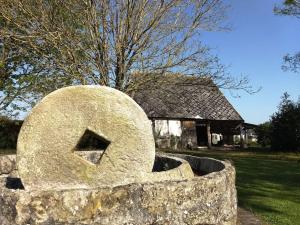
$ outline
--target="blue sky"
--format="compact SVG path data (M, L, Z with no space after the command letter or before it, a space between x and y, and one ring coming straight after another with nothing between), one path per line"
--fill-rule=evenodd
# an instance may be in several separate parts
M219 56L223 64L229 65L229 71L233 76L247 75L254 87L262 87L261 91L253 95L241 92L235 93L241 96L240 98L233 97L228 91L223 90L224 94L242 116L246 122L257 124L269 120L270 117L277 109L280 99L284 92L288 92L293 100L297 100L300 95L300 74L296 74L291 72L285 72L281 70L282 58L285 54L300 51L300 19L289 17L277 16L273 14L273 8L275 4L279 4L283 1L275 0L253 0L249 1L241 0L227 0L231 6L228 10L228 16L227 21L231 26L231 31L227 32L207 32L202 35L202 41L214 50L211 51Z

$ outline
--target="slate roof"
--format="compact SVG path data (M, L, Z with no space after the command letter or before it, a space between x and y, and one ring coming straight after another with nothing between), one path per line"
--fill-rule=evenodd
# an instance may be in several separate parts
M134 99L145 111L148 117L152 118L195 119L218 120L227 120L242 121L243 119L225 97L215 84L208 78L204 78L173 75L161 75L154 79L150 79L138 86L135 91L130 94Z

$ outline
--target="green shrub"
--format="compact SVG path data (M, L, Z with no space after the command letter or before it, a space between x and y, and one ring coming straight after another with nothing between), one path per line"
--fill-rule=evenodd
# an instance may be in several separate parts
M255 129L255 131L258 137L257 138L257 142L263 147L265 147L270 146L271 142L271 123L269 122L265 122L265 123L258 125Z
M18 135L23 121L11 120L5 117L0 116L0 149L15 149L16 147Z
M288 151L293 151L300 150L300 99L297 103L290 100L289 95L285 93L279 106L279 110L272 116L271 121L271 146L273 150Z

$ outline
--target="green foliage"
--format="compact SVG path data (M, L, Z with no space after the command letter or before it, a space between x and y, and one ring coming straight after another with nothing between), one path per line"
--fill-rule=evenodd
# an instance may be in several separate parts
M300 101L296 102L291 101L288 94L286 93L282 96L282 100L279 106L279 110L271 118L271 149L276 150L295 151L300 149Z
M255 128L255 131L258 136L257 142L263 147L270 146L271 142L271 123L269 122L265 122L265 123L258 125L259 126Z
M294 16L298 18L300 18L300 2L297 0L285 0L281 6L275 6L274 10L275 14L280 15Z
M18 136L22 123L21 121L14 121L9 119L5 117L1 117L0 115L0 149L15 149L16 147L17 140Z

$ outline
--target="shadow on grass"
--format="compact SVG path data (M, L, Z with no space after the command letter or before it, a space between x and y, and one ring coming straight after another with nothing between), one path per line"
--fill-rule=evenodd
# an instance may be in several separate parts
M237 186L239 194L244 198L251 198L251 194L257 196L262 193L266 197L270 197L273 199L286 200L300 204L300 164L294 161L265 160L249 159L233 159L236 167L237 173Z

